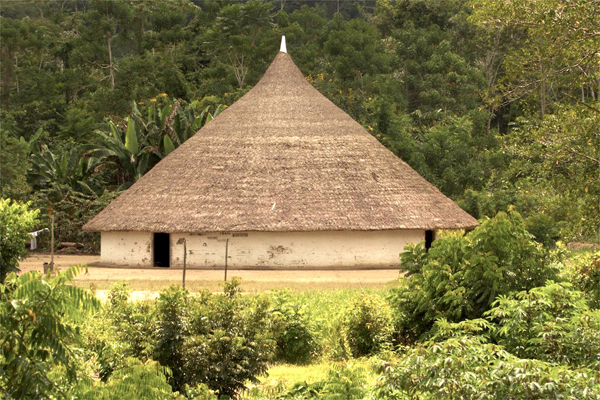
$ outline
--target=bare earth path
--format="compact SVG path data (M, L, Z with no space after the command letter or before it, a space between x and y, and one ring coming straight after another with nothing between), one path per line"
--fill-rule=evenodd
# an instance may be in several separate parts
M235 276L242 278L242 289L246 292L258 292L279 289L289 288L293 290L332 289L380 288L396 286L399 275L398 270L392 269L379 270L374 268L369 270L228 270L228 278ZM182 278L182 270L165 268L122 268L89 266L87 274L81 274L76 278L75 283L80 286L98 289L108 289L117 281L127 281L134 290L143 291L156 291L167 287L172 284L181 284ZM193 291L204 289L215 291L219 290L224 277L224 270L187 270L186 275L186 287ZM74 265L96 263L100 261L100 256L78 255L55 255L55 266L62 270ZM21 272L25 272L33 270L42 271L43 262L50 262L50 256L46 254L32 254L20 263Z

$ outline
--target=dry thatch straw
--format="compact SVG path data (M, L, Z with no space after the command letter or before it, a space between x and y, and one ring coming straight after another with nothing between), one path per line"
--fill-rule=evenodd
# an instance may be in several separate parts
M83 227L89 231L120 231L185 232L190 233L234 231L325 231L472 228L478 222L382 145L359 124L310 85L287 53L280 52L258 84L244 96L162 161Z

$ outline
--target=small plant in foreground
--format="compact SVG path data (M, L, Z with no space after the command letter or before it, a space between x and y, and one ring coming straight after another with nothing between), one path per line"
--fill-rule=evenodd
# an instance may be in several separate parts
M275 293L272 297L272 306L271 313L273 317L273 332L275 340L277 344L276 359L290 363L305 364L315 357L320 349L316 331L316 327L313 318L306 305L294 302L287 291L281 291Z
M377 295L361 292L357 297L353 299L343 315L343 326L345 339L351 352L354 357L358 357L373 354L382 350L391 348L391 344L393 331L393 319L390 307L382 298Z

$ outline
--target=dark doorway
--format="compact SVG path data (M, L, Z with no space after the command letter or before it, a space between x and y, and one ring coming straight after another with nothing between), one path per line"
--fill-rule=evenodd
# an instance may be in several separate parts
M427 250L431 248L433 240L435 239L435 232L432 230L427 230L425 233L425 247Z
M154 233L154 265L158 267L170 267L170 234L166 233Z

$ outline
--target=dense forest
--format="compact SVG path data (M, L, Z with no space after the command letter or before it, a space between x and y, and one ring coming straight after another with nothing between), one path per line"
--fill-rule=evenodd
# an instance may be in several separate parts
M58 0L6 1L1 2L1 131L0 188L2 197L31 202L33 208L42 209L40 227L47 227L50 213L55 215L57 241L84 242L89 251L98 251L98 237L81 231L81 225L225 107L243 95L257 82L279 49L281 35L286 34L289 53L311 84L354 118L387 147L478 219L514 207L524 215L528 229L546 246L560 241L599 241L600 228L600 7L596 1L573 0L513 1L410 0L312 1L288 0L259 1L145 0Z

